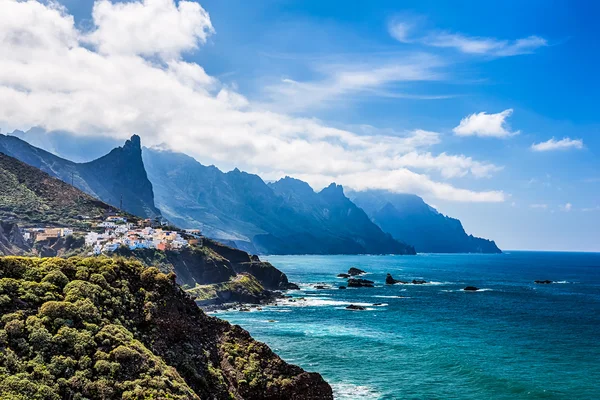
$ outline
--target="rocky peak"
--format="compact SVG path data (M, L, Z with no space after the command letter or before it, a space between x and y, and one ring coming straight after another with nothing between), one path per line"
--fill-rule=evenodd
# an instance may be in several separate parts
M134 151L139 152L141 152L141 139L139 135L135 134L133 135L132 135L130 139L126 141L123 147L124 150Z
M321 190L318 194L328 201L332 201L334 200L338 201L343 200L348 200L344 193L343 185L338 185L335 183L331 183L329 186Z

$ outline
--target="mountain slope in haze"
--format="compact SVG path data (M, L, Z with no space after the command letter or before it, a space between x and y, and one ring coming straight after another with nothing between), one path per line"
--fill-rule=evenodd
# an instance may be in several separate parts
M0 151L23 162L54 176L111 205L119 208L122 198L122 209L140 217L148 217L152 218L160 215L160 211L154 206L154 197L152 185L148 179L141 156L141 145L139 136L135 135L122 146L114 149L106 155L90 162L82 163L76 163L56 156L46 151L31 145L15 136L5 135L0 135Z
M0 221L13 221L22 224L42 224L68 226L79 226L81 222L78 216L85 215L92 217L99 216L112 209L112 207L72 186L14 158L3 154L0 146Z
M393 239L370 221L366 214L345 197L340 186L333 185L317 194L303 182L289 179L268 186L259 176L236 170L224 173L214 166L205 166L185 154L144 148L143 159L150 180L154 187L156 203L166 218L181 227L202 229L204 234L253 253L274 254L345 254L377 253L414 254L414 249Z
M467 235L460 221L441 214L424 202L422 198L416 195L392 193L387 191L370 190L361 192L353 192L348 195L356 204L366 211L369 216L382 230L391 234L395 239L411 243L415 248L417 252L432 253L502 253L494 241Z

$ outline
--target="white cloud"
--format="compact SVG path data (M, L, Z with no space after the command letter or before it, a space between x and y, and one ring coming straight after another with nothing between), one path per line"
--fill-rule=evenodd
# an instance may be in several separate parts
M493 114L489 114L485 112L475 113L463 118L458 126L453 129L454 133L459 136L470 136L491 137L504 138L519 134L519 131L511 132L506 120L513 112L513 109L508 109L499 113Z
M532 204L531 203L530 208L537 209L544 209L544 210L548 208L547 204Z
M433 81L445 79L445 74L441 69L445 64L440 58L426 54L419 54L410 56L379 59L375 57L371 60L363 62L355 60L344 60L311 66L319 77L313 80L302 81L286 78L274 84L266 86L264 90L268 99L268 107L284 111L304 111L317 108L321 109L338 105L341 102L347 103L352 95L354 99L360 96L371 96L399 98L422 99L426 100L447 98L452 96L444 95L432 95L414 94L404 91L395 90L392 86L399 83Z
M316 119L298 118L257 108L242 95L207 74L201 66L184 60L182 54L205 42L207 36L212 30L207 13L196 3L180 1L177 8L172 0L150 0L119 3L97 2L93 16L95 29L85 33L75 28L74 18L56 4L33 1L0 0L0 123L6 127L25 129L37 125L49 131L60 130L83 136L107 136L122 139L139 132L147 146L165 144L174 150L186 152L207 164L212 163L223 167L235 165L270 179L290 175L305 179L317 189L334 181L354 189L379 188L417 193L445 200L488 202L504 201L505 195L501 190L472 191L437 181L426 173L432 171L446 177L471 175L481 178L501 168L463 155L435 154L421 150L440 142L438 133L418 130L399 135L376 131L358 133L328 126ZM378 71L384 78L354 70L335 73L336 81L344 87L364 87L377 84L382 79L421 79L413 67L397 66ZM147 34L132 18L134 11L148 30ZM111 28L122 23L126 29L110 32Z
M561 207L562 210L568 212L570 212L572 209L572 205L571 203L567 203L562 206Z
M496 57L502 57L529 54L542 47L548 46L547 40L541 37L533 35L528 37L512 40L505 40L488 37L479 37L444 31L434 31L426 32L422 35L415 35L416 26L418 21L410 21L399 19L395 19L388 27L390 35L402 43L409 43L416 42L428 46L444 48L453 48L463 53L477 55Z
M494 56L499 57L520 55L533 53L537 49L541 47L547 46L547 41L541 37L535 36L531 36L513 41L501 40L494 38L471 37L460 34L452 33L441 32L431 34L423 39L423 43L436 47L454 48L464 53L471 54Z
M409 43L412 41L410 36L411 32L414 28L414 24L410 23L406 21L396 20L389 24L389 32L392 37L399 41L403 43Z
M548 141L537 143L532 144L531 149L538 152L559 150L576 149L583 149L583 140L579 139L571 139L566 137L560 140L556 140L553 138L549 139Z
M596 207L592 207L582 208L581 211L585 212L589 212L600 211L600 206L594 206Z
M97 46L99 52L103 54L158 56L166 60L177 59L182 52L196 49L199 43L205 43L208 36L214 32L208 13L198 3L190 1L180 1L177 6L173 0L145 0L126 3L114 3L108 0L99 0L94 3L92 16L95 24L95 30L85 39Z

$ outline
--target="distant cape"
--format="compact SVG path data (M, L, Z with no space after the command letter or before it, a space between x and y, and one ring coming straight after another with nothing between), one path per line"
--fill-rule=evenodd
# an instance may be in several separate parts
M428 253L502 253L494 241L476 237L467 234L459 220L441 214L434 208L425 203L423 199L416 195L396 193L380 190L369 190L360 192L350 192L349 197L368 214L371 219L383 230L391 234L395 239L411 243L415 248L417 252Z

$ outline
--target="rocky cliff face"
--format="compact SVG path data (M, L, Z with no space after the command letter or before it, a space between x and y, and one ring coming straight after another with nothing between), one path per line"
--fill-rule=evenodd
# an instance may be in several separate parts
M152 185L148 179L141 156L141 146L139 136L135 135L121 147L113 149L109 154L91 162L83 163L75 163L56 156L44 150L35 147L16 137L8 135L0 135L0 151L23 162L39 169L67 183L71 184L82 191L115 207L120 207L122 199L122 209L140 217L148 217L152 218L160 215L160 211L155 207Z
M161 273L157 268L144 268L140 263L106 258L73 258L67 259L2 257L0 261L0 342L0 398L99 399L169 398L182 400L197 399L269 399L273 400L332 399L332 390L319 374L306 372L283 361L265 345L255 341L241 328L205 315L174 281L174 276Z
M459 220L442 215L416 195L391 193L386 191L351 192L350 196L357 205L364 209L372 220L386 232L389 232L394 238L413 244L417 252L434 253L501 253L494 241L476 237L467 234Z
M30 250L22 235L20 230L16 223L0 221L0 255L15 255L22 254Z
M143 156L148 175L154 186L157 204L167 219L182 227L202 229L204 234L252 253L273 254L341 254L379 253L412 254L413 250L384 233L357 207L345 197L341 188L315 193L305 182L289 179L268 186L259 176L236 170L224 173L213 166L206 167L184 154L148 149L143 149Z

